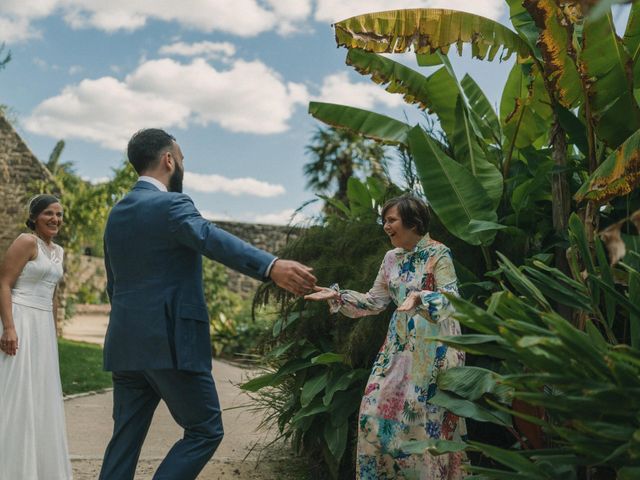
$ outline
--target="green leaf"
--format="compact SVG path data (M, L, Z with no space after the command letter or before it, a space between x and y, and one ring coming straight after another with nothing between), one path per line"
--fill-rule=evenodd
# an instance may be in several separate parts
M522 6L522 0L505 0L509 6L511 23L520 37L525 41L530 50L538 60L542 60L542 56L537 45L539 31L533 19L527 10Z
M502 135L500 122L496 113L485 95L473 78L466 73L460 83L469 103L469 110L476 117L476 122L480 125L484 135L485 140L492 141L496 141L500 142Z
M502 50L501 60L505 60L515 51L521 59L531 55L526 43L513 32L499 23L477 15L458 11L438 9L406 9L366 14L353 17L334 24L337 44L349 48L359 48L378 53L403 53L410 49L419 54L432 53L438 50L446 54L451 44L456 44L461 55L463 43L470 43L473 57L492 60L498 52Z
M483 244L488 246L493 240L496 233L486 233L472 234L468 232L469 223L473 220L481 220L493 222L497 222L497 215L492 206L491 200L477 179L468 171L440 150L431 138L419 127L414 127L409 135L409 144L424 190L431 205L440 220L451 233L469 243L475 245Z
M310 404L313 399L322 391L324 390L327 384L328 372L324 372L324 373L316 376L306 381L302 389L300 400L302 406L305 407Z
M387 116L361 109L347 106L320 102L309 102L309 112L312 116L328 125L338 128L344 128L368 138L387 144L396 145L406 145L406 137L411 127L407 124Z
M639 186L640 182L640 130L634 133L629 137L612 153L607 158L593 173L577 192L574 197L577 201L592 200L598 203L604 203L618 196L626 195Z
M331 352L326 352L315 357L310 360L314 364L325 364L323 365L334 363L344 363L344 354L338 354Z
M465 399L456 397L446 392L439 391L430 399L430 403L444 408L461 417L468 418L481 422L488 422L507 427L511 427L511 416L501 411L491 409L482 407L476 403Z
M295 424L308 418L328 411L329 407L325 406L320 402L313 402L299 410L291 419L291 423Z
M468 445L465 442L436 439L428 439L430 440L414 441L410 441L402 443L399 448L400 452L408 454L419 455L423 454L427 452L432 455L439 455L457 452L465 450Z
M335 460L339 463L344 453L346 446L348 435L349 425L346 421L341 423L336 427L330 422L326 422L324 426L324 438L331 453Z
M253 392L255 392L265 387L270 386L276 386L279 382L277 375L273 373L269 373L256 377L245 383L240 386L241 389Z
M472 220L469 224L469 233L476 233L488 231L493 231L509 229L511 227L494 222L482 221L476 220Z
M362 75L370 76L375 83L385 86L386 92L402 94L406 103L417 104L421 110L427 109L437 115L443 130L450 136L456 123L455 106L459 92L456 80L449 73L444 67L427 77L402 64L385 57L359 49L350 49L346 60L347 64L352 66Z
M469 444L481 451L484 455L517 472L525 474L532 475L530 478L540 478L538 479L550 478L543 474L543 470L528 459L521 453L514 452L490 445L480 443L474 441L470 441Z
M510 402L509 395L513 389L505 385L501 384L501 377L495 372L483 368L475 367L454 367L441 372L438 376L437 382L438 386L441 390L451 391L457 395L471 401L479 399L485 394L490 393L498 397L503 403Z
M635 348L640 348L640 314L636 313L630 313L629 322L630 320L631 345ZM630 299L640 299L640 274L636 271L632 271L629 275L628 295Z
M370 373L364 369L358 369L347 372L336 378L329 381L324 393L323 402L326 405L330 405L336 392L348 389L352 383L366 378Z
M581 74L587 83L587 100L590 106L590 114L593 120L597 136L613 148L617 147L640 127L640 111L634 97L630 58L616 32L611 12L596 19L587 18L582 32L583 48L580 53L579 60Z
M623 467L618 470L616 480L637 480L640 476L640 467L634 467L628 466L630 467Z
M503 271L513 286L523 295L534 300L543 308L548 311L552 311L550 304L542 293L510 260L499 252L496 252L500 260L500 265Z
M574 61L569 53L569 49L572 44L570 35L574 24L569 23L555 0L524 0L523 5L531 16L540 32L537 43L543 59L544 74L555 98L563 107L572 108L582 103L584 99L582 84Z
M567 134L570 143L574 144L581 152L585 156L589 154L586 126L574 113L560 105L556 105L554 109L557 115L558 121Z
M623 42L630 56L633 67L633 77L635 85L640 85L640 62L637 61L640 56L640 5L638 2L634 2L631 7L629 16L624 36Z
M500 104L500 118L505 139L504 144L505 151L515 148L522 149L532 145L541 137L548 132L551 124L552 112L548 95L544 85L543 78L538 68L529 64L523 65L516 63L512 68L502 93Z
M485 152L480 145L473 128L469 114L462 96L458 96L456 107L456 123L453 134L452 141L455 160L465 166L478 181L491 200L492 204L492 210L496 209L502 196L503 186L503 179L500 170L494 165L488 161Z

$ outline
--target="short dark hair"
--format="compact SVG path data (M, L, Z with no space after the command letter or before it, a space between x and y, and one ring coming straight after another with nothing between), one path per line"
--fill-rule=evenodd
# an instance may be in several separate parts
M46 208L52 204L56 203L60 203L59 199L55 196L48 194L41 194L32 198L29 203L28 208L28 218L25 223L27 227L31 230L35 230L35 220Z
M391 199L384 204L381 214L383 221L390 208L396 206L404 227L409 228L415 227L416 231L419 235L425 235L428 231L431 218L428 207L424 201L410 194L407 194Z
M128 159L138 174L140 174L153 166L159 159L161 153L166 149L172 147L175 138L163 130L154 128L141 129L133 135L128 143L127 152Z

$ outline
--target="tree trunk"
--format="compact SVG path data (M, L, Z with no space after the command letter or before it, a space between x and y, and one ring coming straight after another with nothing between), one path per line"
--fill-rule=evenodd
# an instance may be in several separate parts
M567 176L567 147L565 131L561 126L556 115L554 119L551 135L552 157L554 164L554 171L552 174L552 217L554 230L558 241L567 237L567 230L571 204L569 186ZM555 246L555 267L570 277L571 274L566 254L566 248L561 245ZM572 312L571 308L561 305L557 305L557 309L558 313L571 322Z
M571 205L570 200L570 194L567 177L567 150L566 135L556 116L551 134L552 156L556 170L552 173L552 211L553 227L558 238L566 238L566 234ZM555 256L556 267L568 274L569 272L565 249L560 246L556 247Z

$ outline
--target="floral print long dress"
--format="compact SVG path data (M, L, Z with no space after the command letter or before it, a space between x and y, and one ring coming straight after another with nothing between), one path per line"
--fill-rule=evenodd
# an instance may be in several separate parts
M395 312L391 318L386 339L377 356L360 406L357 454L357 478L364 480L402 479L407 480L455 480L465 477L461 465L464 459L463 452L434 456L428 453L410 455L400 451L401 444L414 440L441 439L459 439L467 433L464 421L441 407L430 404L429 400L436 392L436 378L439 371L464 364L464 353L427 338L442 335L457 335L461 333L459 324L452 316L452 307L443 292L457 294L457 282L450 251L446 246L430 238L427 233L411 252L398 247L386 253L372 289L365 294L347 290L340 290L340 299L330 302L332 312L339 311L349 317L360 317L382 312L391 301L400 306L410 292L421 292L422 304L413 312Z

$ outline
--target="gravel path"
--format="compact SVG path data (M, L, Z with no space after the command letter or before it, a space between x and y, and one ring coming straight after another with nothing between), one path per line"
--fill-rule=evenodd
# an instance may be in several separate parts
M259 415L242 406L250 404L251 399L236 386L246 378L247 370L225 362L214 361L213 373L222 407L225 436L213 459L208 464L198 478L204 480L220 480L277 479L289 477L283 468L289 464L294 456L288 446L277 443L264 450L265 446L271 443L275 437L274 432L255 431L261 419ZM75 480L93 480L97 478L104 450L110 438L112 427L111 411L112 407L112 396L110 392L66 398L65 403L69 446ZM143 448L135 480L151 479L154 471L170 448L182 435L182 431L175 423L162 401L158 408ZM79 313L69 322L64 325L64 338L102 344L107 320L105 312Z

